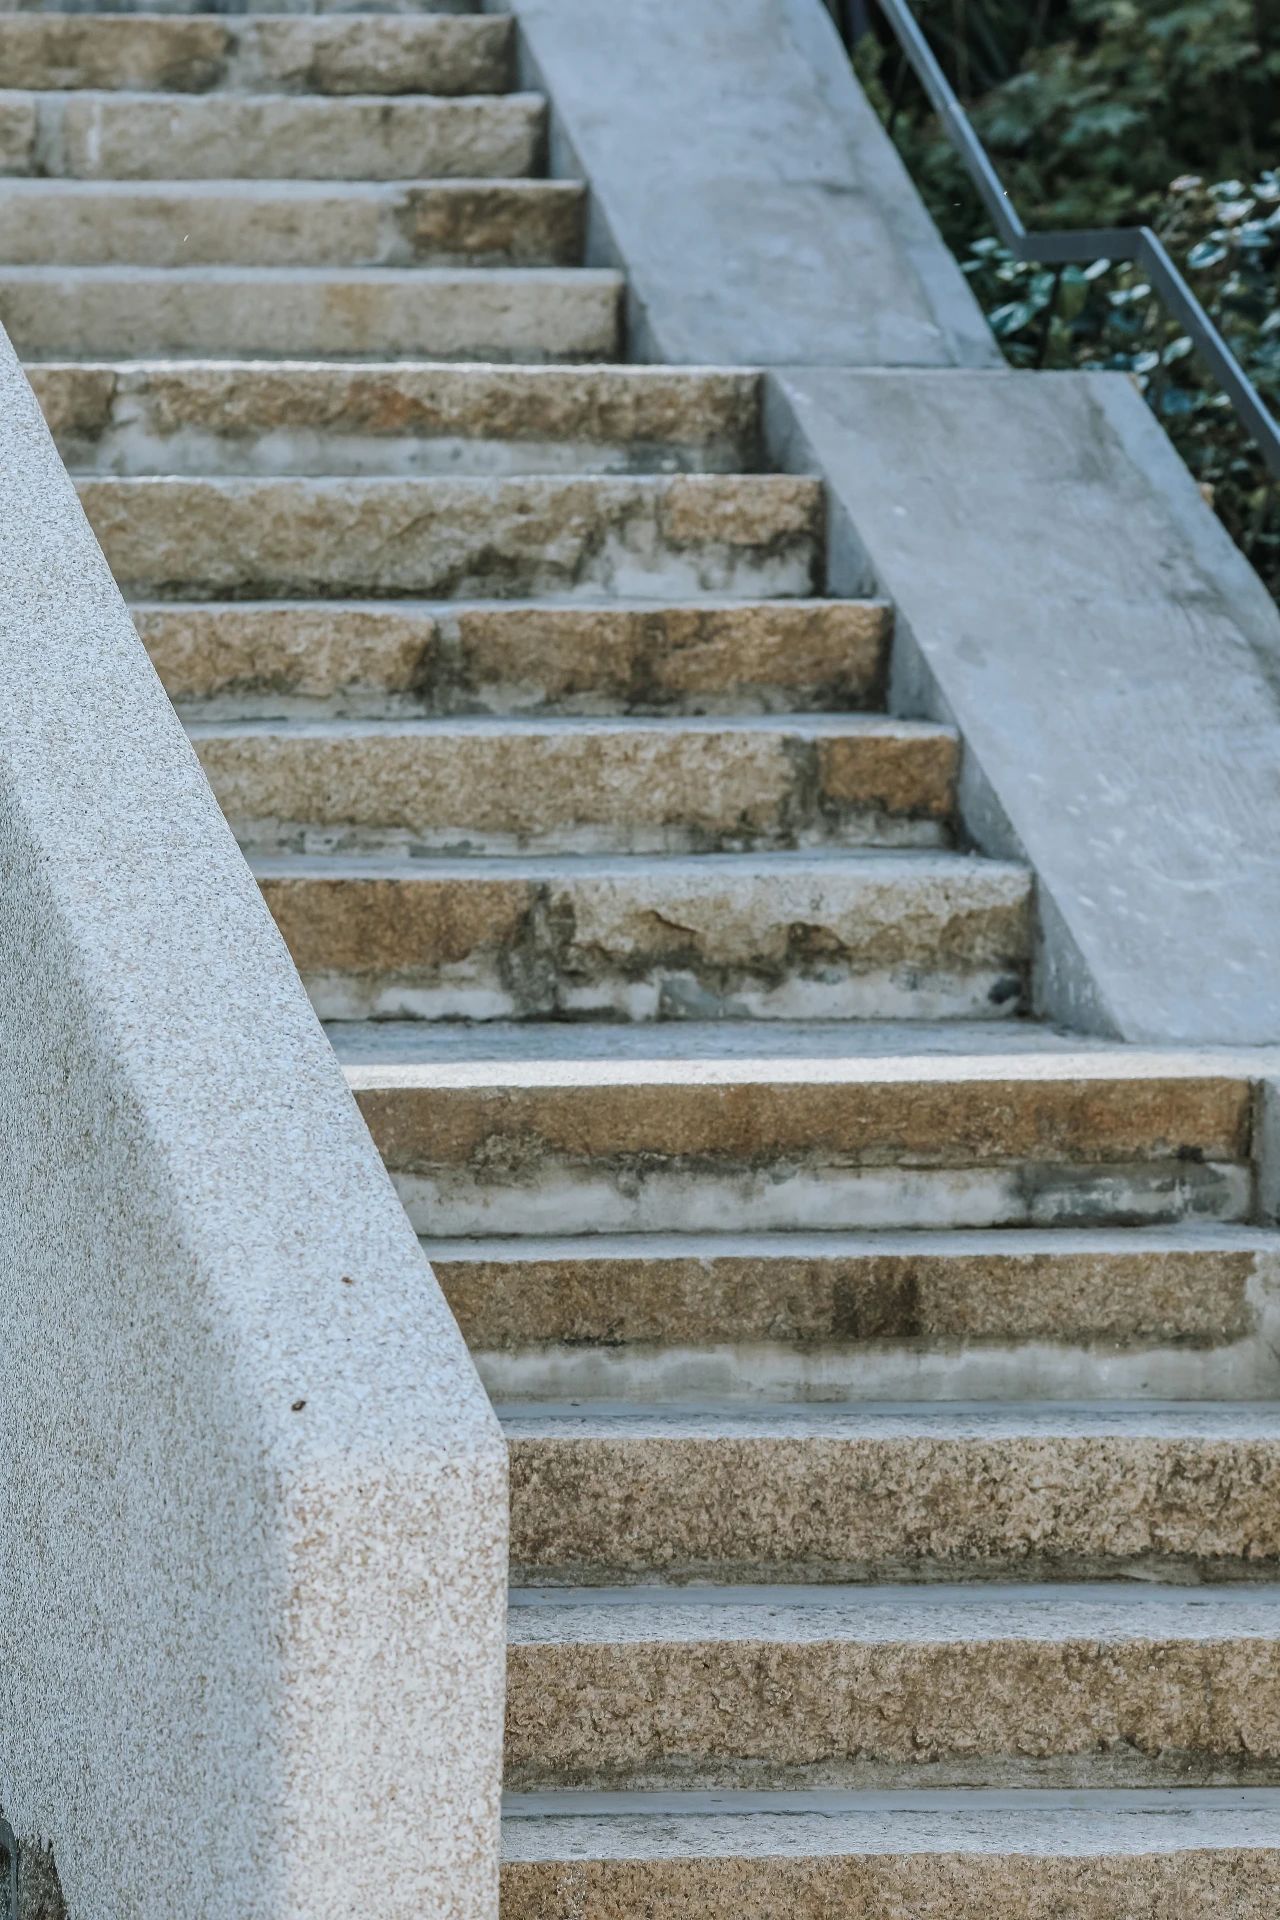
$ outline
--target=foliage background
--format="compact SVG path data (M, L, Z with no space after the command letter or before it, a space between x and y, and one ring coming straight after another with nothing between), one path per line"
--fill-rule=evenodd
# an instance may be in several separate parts
M1156 228L1268 403L1280 414L1280 0L915 0L916 10L1025 221L1031 228L1150 223ZM856 10L876 29L858 42L854 63L1014 365L1120 368L1133 374L1230 530L1275 592L1280 593L1280 497L1224 398L1208 384L1196 357L1133 268L1051 269L1014 262L990 236L980 204L914 78L902 80L896 46L871 5L844 2L846 25Z

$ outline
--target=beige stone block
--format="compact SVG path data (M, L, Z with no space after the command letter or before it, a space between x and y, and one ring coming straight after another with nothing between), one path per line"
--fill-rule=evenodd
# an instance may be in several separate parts
M1280 1441L1267 1437L1221 1437L1169 1422L1158 1431L1089 1432L1064 1424L1021 1432L1014 1416L1005 1432L966 1431L963 1415L952 1433L941 1415L933 1431L884 1418L884 1430L841 1437L838 1418L771 1430L767 1422L646 1429L560 1433L512 1429L512 1564L524 1584L676 1578L816 1580L1005 1577L1039 1578L1272 1576L1280 1561Z
M45 94L40 111L61 156L58 172L75 177L103 179L279 179L378 180L520 176L534 172L543 134L544 104L540 96L519 94L455 99L252 95L204 97L120 93Z
M1101 1858L1079 1853L956 1852L880 1850L857 1856L824 1849L805 1855L785 1852L756 1857L687 1857L646 1852L644 1857L538 1859L508 1862L502 1873L502 1920L632 1920L639 1912L669 1920L704 1920L708 1914L732 1913L739 1920L1065 1920L1189 1920L1256 1920L1280 1899L1280 1857L1262 1846L1217 1849L1210 1842L1199 1850L1135 1853L1123 1848Z
M29 174L34 170L38 123L36 101L29 95L12 91L0 91L0 173L19 176Z
M181 597L335 594L511 595L611 588L643 592L806 589L812 582L821 489L808 482L809 522L797 522L792 484L763 476L723 483L734 501L750 510L761 543L753 549L741 537L673 551L666 540L662 510L668 481L652 479L454 481L438 480L87 479L80 482L81 499L118 579L135 596L175 593ZM769 765L777 754L763 735L753 750ZM768 516L776 492L780 503L776 524Z
M20 350L39 357L204 354L365 357L374 351L396 356L533 361L546 358L607 359L618 349L621 279L608 271L420 269L410 270L206 267L193 269L0 267L0 319Z
M656 607L499 605L481 607L313 604L184 606L144 603L134 608L135 621L172 698L190 702L241 702L246 713L284 698L333 702L337 712L382 699L414 704L422 713L732 713L861 708L873 703L881 682L890 624L887 609L867 602L741 602L729 605ZM48 369L31 370L47 412L72 431L94 432L101 415L100 389L41 379Z
M1254 1324L1248 1289L1259 1258L1252 1249L1221 1246L1171 1248L1128 1245L1120 1232L1103 1248L1061 1250L1048 1235L1032 1250L984 1236L973 1253L954 1237L920 1236L920 1245L880 1247L873 1238L827 1252L812 1240L775 1239L738 1252L693 1240L686 1250L639 1241L634 1252L595 1250L590 1241L547 1253L536 1240L522 1257L516 1248L465 1256L456 1248L432 1255L434 1270L472 1348L513 1351L560 1343L621 1347L785 1343L825 1346L884 1341L1220 1342L1241 1338Z
M439 442L438 463L454 472L467 446L508 450L514 460L527 448L530 462L598 462L616 448L640 470L694 465L736 471L751 463L757 425L755 375L625 366L519 366L401 362L327 363L154 360L140 363L36 363L29 374L39 396L52 395L54 430L75 439L75 465L98 462L108 471L223 472L252 469L258 443L269 441L270 472L306 471L306 459L327 459L323 472L344 471L348 442L369 448L387 472L406 446L422 461ZM751 672L755 647L769 643L769 621L787 622L790 652L814 647L826 621L841 623L840 610L824 602L799 609L724 609L717 629L713 610L687 609L687 632L674 637L696 675L699 651L718 643L721 671L736 633ZM545 198L577 215L578 189L540 182L476 188L442 184L421 191L428 197L510 196L513 204L541 205ZM888 632L886 611L857 603L842 619L840 638L846 647L865 649L870 637ZM96 419L69 399L82 386L96 395L107 378L115 404ZM527 621L554 620L560 609L528 609ZM400 189L360 189L378 201ZM597 608L596 621L608 622L611 610ZM838 677L828 658L821 671Z
M364 183L187 182L175 187L163 182L37 181L13 185L0 203L0 258L10 265L196 268L204 266L307 268L449 266L570 266L580 254L582 193L574 184L541 182L481 183L444 182L421 187ZM146 392L135 377L134 391Z

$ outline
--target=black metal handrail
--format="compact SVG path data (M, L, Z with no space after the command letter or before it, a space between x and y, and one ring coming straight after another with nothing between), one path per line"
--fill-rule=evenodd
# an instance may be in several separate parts
M1021 261L1057 266L1099 261L1137 264L1202 355L1272 474L1280 480L1280 426L1154 230L1147 226L1029 232L1019 216L989 156L906 0L874 0L924 89L1007 249ZM866 0L828 0L852 39L860 38L870 27Z

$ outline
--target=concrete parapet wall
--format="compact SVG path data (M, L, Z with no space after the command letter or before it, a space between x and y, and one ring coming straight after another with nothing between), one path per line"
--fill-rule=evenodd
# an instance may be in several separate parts
M715 364L1000 366L1000 355L976 303L858 85L821 0L637 0L602 17L597 0L485 0L490 9L517 15L526 83L545 88L551 97L552 171L590 183L590 258L626 267L632 355L659 361Z
M786 464L826 475L833 512L831 558L836 591L875 582L897 607L893 702L898 711L952 720L966 742L961 797L970 832L985 849L1027 859L1036 872L1041 932L1038 992L1043 1010L1072 1024L1130 1041L1259 1044L1280 1038L1280 974L1274 952L1280 921L1280 615L1127 377L1104 373L796 371L775 377L769 409L775 449Z
M0 1419L2 1609L0 1805L24 1846L51 1845L71 1920L153 1915L282 1920L353 1911L387 1920L476 1920L495 1914L506 1532L505 1452L470 1360L261 900L156 679L7 342L0 349L0 865L5 875L0 930L0 1210L6 1375Z

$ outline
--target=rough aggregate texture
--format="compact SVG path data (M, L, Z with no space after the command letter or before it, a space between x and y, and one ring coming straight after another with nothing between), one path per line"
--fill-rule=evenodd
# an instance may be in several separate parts
M672 573L712 593L761 585L783 593L811 590L820 552L820 491L813 482L772 476L697 477L506 481L89 479L80 482L81 500L117 578L136 594L171 593L182 598L312 594L518 594L630 587L642 595L669 594ZM841 778L842 764L833 749L833 778Z
M102 180L253 179L373 180L516 177L536 172L543 136L544 102L533 95L461 98L247 94L208 97L125 92L35 93L12 90L0 96L0 146L15 173Z
M951 1641L830 1638L751 1638L749 1625L733 1637L663 1640L660 1613L648 1641L568 1638L509 1647L505 1766L508 1789L875 1787L1053 1782L1068 1786L1149 1785L1158 1777L1186 1785L1273 1781L1280 1772L1280 1642L1261 1635L1163 1639L1155 1621L1144 1636L1001 1638L959 1622Z
M1095 1858L953 1853L794 1856L779 1858L653 1857L509 1862L502 1873L502 1920L659 1920L705 1920L708 1914L732 1913L739 1920L1065 1920L1236 1920L1255 1920L1280 1898L1280 1861L1274 1851L1257 1847Z
M1247 1155L1251 1115L1248 1083L1228 1078L1114 1079L1015 1077L974 1080L963 1074L916 1081L876 1076L875 1069L838 1077L744 1077L726 1084L618 1074L577 1075L552 1068L544 1078L490 1075L488 1083L379 1085L376 1074L354 1072L358 1096L387 1162L396 1170L493 1154L504 1140L515 1150L587 1159L650 1155L748 1161L759 1155L821 1154L830 1165L943 1166L1033 1158L1039 1163L1127 1164L1144 1158L1235 1161Z
M274 93L341 94L459 94L503 92L510 78L511 21L424 15L268 19L215 15L187 18L124 14L9 13L0 14L0 67L10 88L159 90L169 93L202 93L221 88Z
M955 740L943 730L852 718L839 725L853 737L833 743L802 722L669 721L522 723L463 721L323 729L194 728L196 750L225 811L245 843L263 848L304 844L327 829L335 846L402 841L413 848L677 851L797 845L855 833L893 840L897 823L929 830L949 809L955 761ZM825 777L833 760L839 763L834 793Z
M451 266L548 267L573 264L582 252L582 191L572 184L534 181L399 185L212 183L158 184L12 182L0 205L0 258L10 265L192 267L211 266L305 268ZM188 380L196 395L218 385L235 396L236 412L248 412L262 381L261 373L202 370L203 379ZM147 397L150 382L124 374L117 387ZM210 425L229 430L206 405ZM66 370L63 383L75 384L80 370ZM137 431L136 407L129 424Z
M385 1017L413 1009L422 994L439 1014L467 1017L507 1010L526 1018L563 1009L668 1014L715 1005L726 1016L749 1007L916 1008L931 1001L1012 1011L1018 1003L1027 947L1028 882L1022 870L940 859L920 870L903 861L877 868L865 854L846 863L648 862L618 869L601 865L534 868L410 864L314 870L303 863L259 870L265 897L323 1016L347 1007Z
M245 457L266 438L274 474L302 457L289 443L314 434L328 462L344 460L343 441L373 440L385 467L397 442L492 442L549 450L567 441L573 449L611 446L627 450L640 471L678 459L705 470L749 471L757 455L757 379L747 374L627 366L508 368L491 365L185 363L155 363L34 365L31 378L55 438L75 445L79 465L99 454L118 472L135 440L164 456L163 472L178 472L191 436L199 434L200 472L218 471L219 443L241 444ZM470 245L492 232L476 209L508 206L526 245L530 215L545 207L576 236L580 190L563 183L529 182L494 187L452 184L374 190L367 204L403 206L418 227L436 219Z
M1126 1248L1116 1235L1098 1250L1060 1250L1043 1238L1034 1250L1010 1249L986 1236L972 1253L962 1239L921 1236L918 1247L882 1250L873 1239L828 1250L812 1239L795 1247L787 1237L731 1252L706 1235L682 1248L669 1238L632 1249L616 1241L600 1252L590 1242L544 1251L536 1242L528 1249L430 1249L433 1269L472 1348L507 1350L553 1343L609 1345L773 1341L820 1344L891 1339L1144 1340L1224 1341L1244 1335L1253 1321L1247 1290L1260 1258L1251 1249Z
M1164 1577L1273 1577L1280 1562L1280 1447L1271 1439L1112 1435L936 1436L891 1431L882 1439L779 1434L678 1436L537 1433L512 1429L512 1562L521 1579L575 1583L650 1577L839 1579L1127 1575L1160 1569Z
M613 272L546 269L413 268L392 273L376 268L101 268L0 267L0 317L19 350L33 355L207 353L365 357L372 349L396 356L507 360L608 359L618 350L621 283ZM193 497L187 497L184 511L194 514Z
M850 711L873 705L882 682L890 623L887 610L874 602L747 602L644 607L522 605L454 608L405 605L136 605L134 620L170 696L200 712L202 702L248 716L279 711L281 701L323 702L339 714L390 701L427 713L743 713L808 709Z

